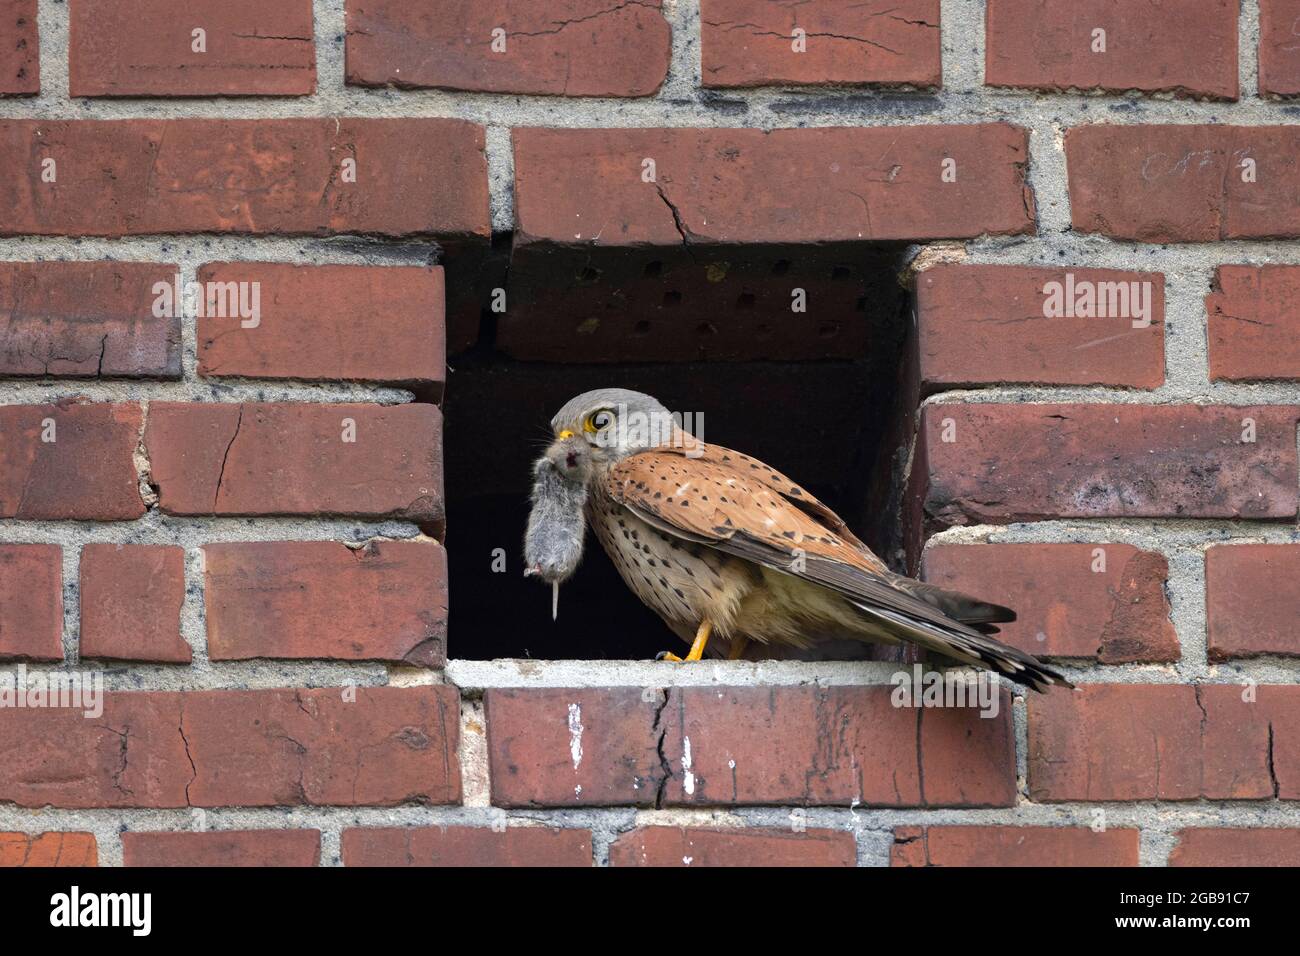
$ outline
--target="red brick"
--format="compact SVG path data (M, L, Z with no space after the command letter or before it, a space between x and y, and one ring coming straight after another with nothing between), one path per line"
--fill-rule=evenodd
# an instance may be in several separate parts
M0 777L0 799L24 807L94 808L99 807L185 807L187 784L194 775L181 732L181 699L177 693L106 693L97 699L79 698L80 706L52 708L0 708L0 763L6 770ZM103 714L94 716L98 704Z
M94 404L69 401L55 405L0 406L0 517L30 520L133 520L144 513L133 456L137 446L142 414L139 405Z
M1209 658L1215 662L1263 655L1300 656L1300 552L1300 544L1280 545L1227 545L1210 547L1206 554L1206 592Z
M1300 127L1285 126L1165 125L1095 125L1070 128L1065 138L1072 219L1075 230L1150 243L1215 241L1221 239L1259 239L1300 237ZM1255 160L1255 182L1244 182L1246 159Z
M451 90L575 96L648 96L657 91L668 73L671 34L659 0L638 0L612 5L604 0L551 0L543 6L527 0L347 0L346 76L348 84L405 88L432 87ZM495 29L505 30L505 51L494 51L492 46Z
M657 749L664 698L660 691L635 688L541 690L489 689L484 695L490 765L492 804L499 806L577 806L654 805L665 773Z
M211 263L199 268L200 283L247 283L257 290L260 314L255 327L246 328L239 309L223 308L221 293L212 300L226 316L204 316L197 319L199 374L208 377L232 376L259 379L339 380L410 385L433 402L441 397L446 368L444 283L442 267L418 268L355 266L300 266L271 263Z
M1168 565L1165 556L1123 544L987 544L983 545L940 545L927 549L924 558L924 580L1016 609L1017 621L1000 625L999 640L1040 657L1095 659L1105 663L1178 661L1181 653L1166 592Z
M440 530L443 517L441 414L434 405L197 404L152 402L144 440L163 511L170 514L271 515L329 514L400 518L430 523ZM345 421L355 422L355 442L344 442Z
M1168 859L1168 866L1295 867L1300 865L1300 828L1185 828L1174 834L1178 840Z
M1300 293L1300 266L1220 266L1217 271L1214 291L1206 297L1210 374L1212 380L1246 381L1267 379L1300 380L1300 306L1295 305Z
M1 235L64 235L109 236L192 233L321 235L360 233L388 236L433 235L448 241L484 240L489 233L487 183L483 128L459 120L418 118L374 119L345 117L260 120L0 120L0 167L12 171L0 186ZM356 183L342 181L342 160L357 160ZM41 182L43 160L56 160L57 182Z
M173 283L176 266L123 262L50 262L0 263L0 374L22 376L161 378L180 379L181 317L156 317L153 313L156 282Z
M852 833L825 829L810 829L799 833L774 829L759 829L651 826L638 828L620 835L610 846L610 865L629 867L852 867L856 865L856 844Z
M981 125L763 130L749 129L515 129L516 245L541 242L585 248L702 245L721 243L821 243L839 241L934 238L1034 232L1033 197L1025 179L1027 136L1025 129L1003 124ZM655 159L657 182L642 182L643 160ZM945 158L955 160L957 181L942 183Z
M1296 45L1300 37L1300 0L1260 0L1260 36L1258 48L1259 66L1259 87L1261 94L1287 97L1300 95L1300 46Z
M1070 3L1045 3L1040 0L988 0L986 11L986 84L1045 90L1084 90L1170 92L1179 95L1234 100L1238 97L1237 36L1238 0L1167 0L1159 5L1133 3L1129 0L1074 0ZM1094 51L1094 30L1105 30L1105 52Z
M123 864L130 867L318 867L320 860L321 836L318 830L303 829L299 830L244 830L192 832L122 832Z
M447 577L446 556L440 544L426 541L373 541L358 550L336 541L208 544L204 549L208 655L214 660L266 658L365 660L383 660L437 668L446 663Z
M925 485L924 509L934 524L1002 523L1073 517L1154 517L1293 518L1297 512L1296 408L1289 406L1244 407L1187 405L1085 404L1004 405L991 404L930 404L923 409L920 458L912 468ZM1247 417L1255 422L1255 443L1242 442ZM955 440L943 441L945 430Z
M851 5L835 0L812 0L796 5L776 4L759 0L701 0L701 49L703 86L716 88L808 84L904 84L922 87L941 86L941 53L938 0L875 0ZM794 29L805 30L803 51L794 51Z
M1135 829L1108 829L1100 833L1084 827L1020 826L911 826L895 828L890 866L901 867L930 866L996 867L1137 867L1139 860L1139 831Z
M0 867L97 867L97 844L93 834L81 832L48 832L33 836L24 833L0 832Z
M791 688L676 688L668 690L612 689L489 690L485 696L493 803L500 806L707 805L828 805L852 803L885 806L1011 806L1016 799L1010 697L1003 690L997 718L981 719L976 709L899 709L890 704L891 686Z
M106 693L100 717L86 717L83 708L0 708L0 799L25 807L131 807L154 808L241 806L388 806L403 803L456 803L460 802L458 691L446 685L408 688L371 687L281 690Z
M1001 689L997 716L983 719L975 708L902 708L891 704L891 685L866 687L787 688L683 688L673 692L674 700L665 712L671 723L662 750L674 774L665 788L665 802L672 804L862 804L874 806L1010 806L1016 801L1010 694Z
M923 272L916 281L916 313L921 374L926 391L1002 382L1056 385L1106 385L1150 389L1164 383L1164 275L1091 269L984 265L938 265ZM1077 315L1076 304L1086 312L1094 309L1079 297L1100 294L1107 317L1074 317L1056 313L1057 304L1048 297L1058 294ZM1130 294L1135 286L1150 310L1144 318L1136 316ZM1123 297L1111 300L1110 290Z
M0 95L33 95L39 93L39 51L37 17L38 0L0 0Z
M62 581L62 552L60 546L44 544L0 544L0 660L18 659L48 661L62 661L64 657L62 646L63 616Z
M190 664L193 651L180 633L180 615L185 596L184 548L174 546L93 544L83 546L80 562L80 657Z
M1030 798L1042 802L1154 800L1229 800L1294 799L1300 791L1300 687L1267 685L1090 685L1073 692L1053 693L1029 700L1028 758Z
M197 773L187 791L192 804L202 806L370 805L387 806L411 802L441 804L460 803L461 789L458 758L459 694L454 687L444 685L406 688L389 687L252 692L209 691L189 694L184 703L184 729Z
M172 0L69 0L69 95L76 97L119 96L306 95L315 91L315 54L311 0L188 0L182 13ZM205 30L205 51L194 52L192 30Z
M485 827L442 826L414 828L346 828L342 835L343 865L363 867L592 867L592 843L590 830L511 826L500 832Z

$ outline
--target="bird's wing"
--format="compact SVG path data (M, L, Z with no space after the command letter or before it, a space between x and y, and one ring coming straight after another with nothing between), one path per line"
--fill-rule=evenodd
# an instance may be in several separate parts
M699 443L695 447L684 443L679 450L674 447L673 452L684 455L694 450L695 460L718 465L746 476L752 481L775 492L799 509L807 513L840 538L874 557L838 514L787 476L752 456L718 445Z
M927 583L918 581L888 572L885 566L853 532L837 513L787 476L758 459L738 451L697 441L694 445L685 441L673 446L672 452L684 455L692 449L698 460L739 471L755 482L779 494L788 502L809 515L839 538L865 554L882 572L894 586L937 608L950 618L974 626L982 633L998 633L997 624L1016 620L1015 612L1010 609Z
M981 663L1025 680L1025 670L1043 670L1034 658L990 639L892 582L897 576L855 538L850 540L771 485L784 477L751 457L719 450L714 459L690 457L673 450L657 449L631 455L608 470L605 491L612 499L660 530L837 591L902 637L968 663ZM818 502L841 525L840 519Z

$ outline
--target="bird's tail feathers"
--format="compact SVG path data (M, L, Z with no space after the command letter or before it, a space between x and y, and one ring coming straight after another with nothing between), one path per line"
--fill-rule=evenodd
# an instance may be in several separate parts
M854 602L856 607L899 637L941 655L963 663L991 670L1043 693L1052 685L1073 688L1072 684L1060 673L1030 655L981 634L973 634L925 622L920 622L888 609Z
M975 598L968 595L892 573L889 580L893 586L910 594L936 608L954 620L967 625L982 633L993 634L1000 632L995 624L1015 622L1017 616L1015 611L1010 608Z

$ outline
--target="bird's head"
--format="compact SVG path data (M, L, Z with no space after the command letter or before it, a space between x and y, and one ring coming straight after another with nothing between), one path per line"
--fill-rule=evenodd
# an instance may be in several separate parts
M598 464L611 464L639 451L691 439L681 431L671 413L657 400L649 395L625 389L610 388L590 391L570 399L550 421L557 444L583 442L590 451L591 460Z

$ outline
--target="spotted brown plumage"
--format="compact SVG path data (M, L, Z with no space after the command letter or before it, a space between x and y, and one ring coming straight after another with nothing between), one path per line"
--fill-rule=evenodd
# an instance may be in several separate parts
M735 655L750 641L771 647L807 648L840 639L915 644L958 662L993 669L1041 691L1053 683L1069 686L1062 676L1031 656L992 639L997 623L1014 620L1014 611L895 574L856 537L839 516L789 478L752 456L695 440L677 428L666 409L652 397L618 388L587 393L569 402L551 422L558 437L584 436L592 448L586 518L626 584L682 638L693 642L688 661L705 653Z

